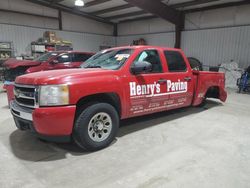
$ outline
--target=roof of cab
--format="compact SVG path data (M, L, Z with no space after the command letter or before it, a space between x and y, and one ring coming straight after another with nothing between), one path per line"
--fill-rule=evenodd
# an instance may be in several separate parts
M107 50L125 49L152 49L150 48L154 49L163 50L180 51L180 49L168 47L155 46L145 45L132 45L130 46L123 46L117 47L106 49Z
M90 52L76 51L52 51L49 53L76 53L89 54L96 54L94 52Z

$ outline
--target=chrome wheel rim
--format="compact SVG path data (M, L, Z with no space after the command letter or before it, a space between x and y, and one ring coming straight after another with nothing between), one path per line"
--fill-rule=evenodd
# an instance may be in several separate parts
M88 127L88 134L91 139L92 140L96 142L100 142L105 140L106 139L107 139L111 132L112 128L112 122L111 118L107 113L103 112L102 112L94 115L89 122Z

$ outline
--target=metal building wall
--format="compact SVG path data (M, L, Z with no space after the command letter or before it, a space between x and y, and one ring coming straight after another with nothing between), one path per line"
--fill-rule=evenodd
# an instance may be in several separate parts
M27 54L31 53L31 49L30 44L32 41L36 41L39 38L43 36L44 31L46 31L46 29L42 29L30 27L13 25L1 24L0 25L0 41L9 41L13 42L15 51L15 55ZM62 38L66 40L72 41L74 49L74 50L78 50L95 52L99 51L99 47L102 45L109 46L115 46L115 39L113 36L109 36L93 34L73 32L54 30L57 34L57 36Z
M250 5L244 5L242 6L231 7L187 14L185 21L185 29L187 30L182 32L182 48L188 56L192 56L201 60L204 64L211 65L216 65L228 62L232 59L239 62L240 67L244 68L250 65ZM131 44L133 40L137 39L141 37L146 39L149 45L156 45L173 47L175 38L174 29L173 25L159 18L153 19L122 23L118 24L118 31L117 45L124 45Z
M239 63L240 68L244 68L250 65L250 26L238 26L240 27L235 27L221 28L201 30L185 31L182 34L182 48L188 57L189 56L195 57L207 65L218 65L218 64L230 62L230 60L234 60Z
M239 63L240 68L244 68L250 65L250 26L237 26L233 27L217 28L211 29L207 29L184 31L182 33L182 48L187 56L197 58L206 65L216 65L224 63L230 62L230 60L234 60ZM169 33L147 34L138 35L120 36L117 37L117 44L118 46L131 44L133 40L141 38L145 39L149 45L156 45L161 46L174 47L174 32L167 32Z
M108 24L95 21L95 20L88 19L81 16L71 14L64 12L62 12L62 24L63 30L68 31L74 31L79 32L92 33L106 35L113 35L113 25Z
M168 32L175 31L175 27L173 23L172 25L171 23L159 18L152 18L154 19L150 19L127 22L121 23L118 24L118 34L119 36L138 35L143 34L147 34L152 33L150 34Z
M122 36L118 36L117 39L117 46L128 45L132 44L133 40L137 40L141 38L145 39L147 43L147 44L152 45L163 46L174 47L174 44L175 36L174 32L168 32L170 33L165 33L147 34L136 35Z
M66 40L72 41L74 50L89 51L95 52L99 50L100 46L115 46L116 42L115 38L113 36L113 25L101 23L96 21L79 16L63 12L62 13L62 30L64 31L59 31L58 10L39 5L23 0L0 0L0 41L13 41L16 55L27 54L31 53L30 47L30 43L34 41L43 36L43 32L46 30L52 30L56 31L58 37L62 38ZM35 14L36 15L21 14L23 13ZM49 16L53 18L45 17Z

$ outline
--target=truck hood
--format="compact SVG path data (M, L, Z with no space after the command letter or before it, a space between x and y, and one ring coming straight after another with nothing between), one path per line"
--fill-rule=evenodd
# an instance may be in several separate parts
M48 85L65 84L69 84L73 83L73 81L84 79L91 79L91 77L94 77L106 75L110 75L114 70L109 70L98 68L81 69L77 68L78 69L64 69L58 70L44 71L33 73L28 74L17 77L15 81L17 84L34 85Z
M6 61L5 61L3 65L8 68L12 69L16 68L20 66L25 66L27 67L36 66L42 63L40 62L29 60L19 60L12 58L11 58L9 59Z

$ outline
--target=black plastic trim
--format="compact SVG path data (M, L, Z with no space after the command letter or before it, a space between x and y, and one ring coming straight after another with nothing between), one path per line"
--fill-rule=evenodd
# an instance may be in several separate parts
M14 120L17 128L20 130L25 131L29 131L35 135L37 137L44 140L52 142L62 143L66 143L71 142L71 135L55 136L45 135L38 133L33 125L33 122L28 120L23 119L19 117L13 115Z

